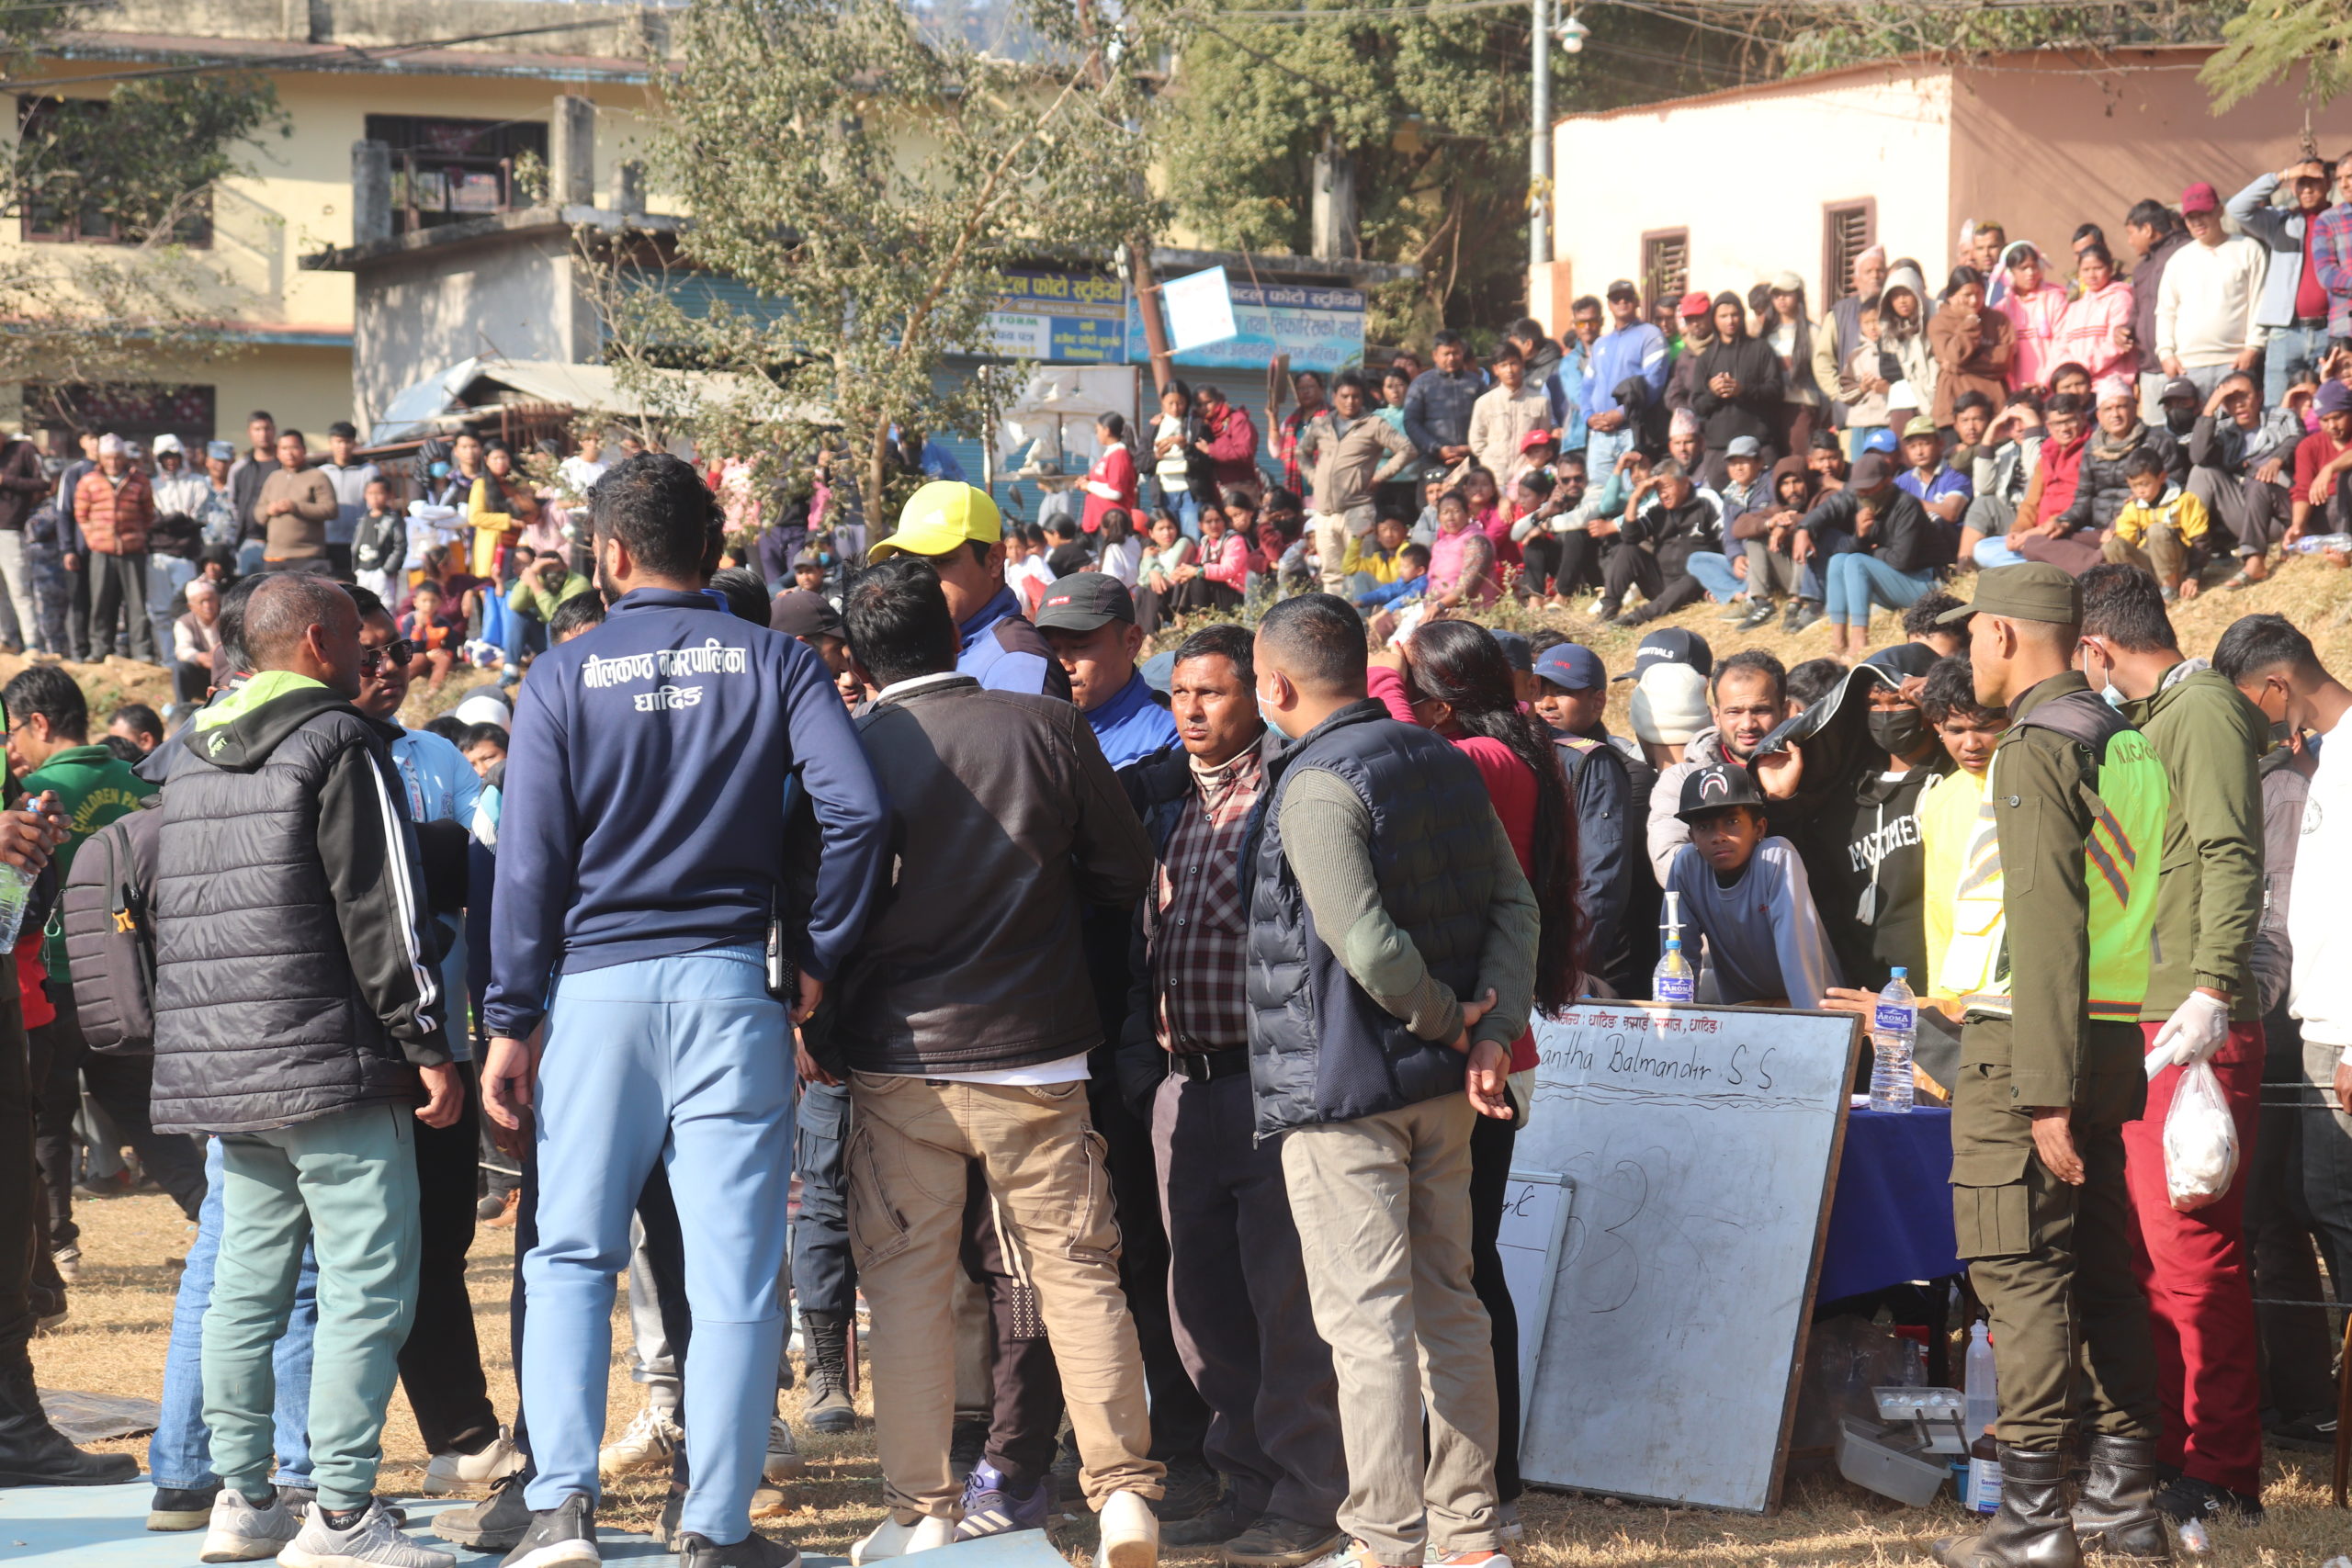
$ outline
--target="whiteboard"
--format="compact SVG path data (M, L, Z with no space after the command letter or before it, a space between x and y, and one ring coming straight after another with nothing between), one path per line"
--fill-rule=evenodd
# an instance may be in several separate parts
M1526 1481L1636 1498L1767 1513L1776 1506L1804 1342L1861 1034L1857 1015L1618 1002L1584 1005L1534 1025L1540 1055L1528 1124L1516 1139L1515 1164L1564 1173L1575 1185L1527 1419L1520 1467Z
M1508 1179L1498 1247L1503 1272L1518 1321L1521 1436L1524 1438L1558 1264L1573 1199L1574 1183L1559 1173L1514 1168Z

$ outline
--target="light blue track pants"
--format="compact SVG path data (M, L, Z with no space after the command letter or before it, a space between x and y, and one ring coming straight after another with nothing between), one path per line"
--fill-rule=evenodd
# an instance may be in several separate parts
M684 1377L686 1441L694 1474L680 1526L723 1545L750 1534L749 1505L764 1461L784 1321L776 1285L786 1249L795 1068L786 1009L767 993L761 953L736 946L564 975L555 986L535 1094L539 1240L522 1265L530 1317L519 1381L537 1470L525 1495L532 1509L552 1508L574 1492L598 1496L597 1455L605 1427L616 1279L630 1258L629 1221L645 1179L657 1160L666 1168L682 1225L693 1332Z

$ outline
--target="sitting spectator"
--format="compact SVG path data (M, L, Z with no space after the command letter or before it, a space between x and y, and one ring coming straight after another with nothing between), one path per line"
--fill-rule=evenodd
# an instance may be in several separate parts
M1491 604L1501 595L1500 577L1492 542L1484 532L1473 526L1469 501L1458 488L1442 494L1439 503L1439 534L1430 547L1428 593L1437 604L1448 607Z
M1774 464L1770 502L1749 508L1725 525L1728 550L1735 543L1741 551L1749 602L1737 628L1746 632L1770 623L1781 598L1788 598L1792 621L1798 610L1801 570L1792 551L1797 524L1811 508L1815 480L1802 457L1792 455Z
M1787 708L1792 715L1804 713L1821 698L1840 685L1850 667L1843 660L1826 656L1801 661L1789 670L1787 675Z
M2102 535L2132 495L2125 475L2125 463L2135 451L2153 450L2173 479L2187 479L2187 456L2167 427L2143 423L2138 413L2136 394L2130 383L2112 379L2098 388L2095 428L2086 442L2075 498L2061 517L2073 534L2087 528Z
M1136 585L1136 576L1144 548L1142 541L1136 536L1131 511L1121 507L1108 507L1100 512L1097 539L1098 570L1120 581L1132 592Z
M2344 533L2352 524L2352 495L2346 494L2346 475L2352 472L2352 388L2336 379L2322 385L2315 401L2319 428L2305 437L2296 448L2290 525L2283 539L2290 544L2308 534Z
M1833 628L1835 653L1857 658L1868 649L1868 625L1873 603L1902 610L1931 590L1953 558L1951 535L1927 513L1917 498L1895 486L1894 466L1883 454L1870 453L1855 466L1850 486L1825 498L1797 524L1801 539L1794 547L1807 564L1799 601L1809 611L1792 618L1795 630L1819 620L1823 605Z
M1839 976L1826 931L1814 904L1804 865L1788 840L1769 835L1765 800L1744 765L1716 762L1690 772L1681 781L1678 818L1688 827L1690 841L1678 852L1666 886L1679 897L1683 930L1705 942L1699 998L1722 1004L1813 1007L1839 985Z
M451 617L447 598L439 584L429 579L417 585L411 597L409 612L398 619L399 635L414 651L411 668L411 681L429 677L428 691L439 692L456 665L464 637L463 625Z
M1091 570L1091 556L1082 539L1079 522L1066 515L1059 515L1046 525L1046 531L1052 543L1046 561L1056 579Z
M1592 532L1612 531L1616 540L1604 562L1604 591L1596 615L1629 627L1671 613L1711 591L1728 601L1733 586L1731 569L1722 554L1723 525L1717 511L1697 493L1690 478L1680 464L1670 460L1657 465L1629 502L1623 524L1610 525L1596 521ZM1645 602L1637 609L1620 615L1617 610L1629 591L1638 588Z
M1906 467L1895 478L1896 486L1920 502L1928 515L1956 533L1973 491L1971 478L1947 460L1941 434L1929 418L1923 415L1910 420L1903 434L1902 452Z
M406 555L406 519L393 500L393 481L379 474L365 480L362 515L356 524L351 547L355 581L388 602L393 597L392 581Z
M1135 602L1136 622L1148 637L1157 632L1182 580L1177 575L1178 570L1195 559L1194 541L1184 536L1179 517L1164 509L1152 516L1149 546L1137 560ZM1015 569L1008 557L1008 582L1012 582ZM1025 606L1034 617L1036 606L1034 602Z
M1366 536L1349 535L1340 566L1351 593L1361 593L1375 586L1396 582L1401 574L1402 552L1407 541L1408 527L1399 517L1381 517Z
M206 700L210 689L213 657L221 643L220 622L221 596L220 588L209 579L199 577L187 585L187 612L174 622L173 639L175 694L176 701L200 703Z
M1247 493L1228 487L1222 494L1222 505L1205 508L1202 514L1202 536L1196 561L1187 561L1174 568L1175 589L1167 608L1179 615L1199 610L1230 611L1239 608L1257 560L1246 525L1254 510Z
M1407 544L1399 550L1396 579L1369 588L1357 596L1355 603L1362 608L1388 608L1421 596L1428 592L1430 548L1419 544Z
M506 597L508 613L502 683L512 685L520 680L525 661L549 647L548 626L555 611L563 602L592 590L588 579L570 570L562 553L548 551L526 561ZM516 554L526 552L528 546L516 546Z
M2132 499L2119 512L2104 540L2104 560L2140 567L2155 577L2166 602L2194 597L2200 587L2193 570L2204 555L2209 519L2201 501L2171 480L2155 452L2143 448L2126 458L2125 470Z
M2192 424L2185 445L2190 467L2185 488L2199 501L2218 530L2233 538L2242 569L2222 585L2235 591L2268 576L2267 550L2282 537L2290 514L2290 482L2295 448L2306 434L2301 420L2286 408L2263 408L2251 376L2239 372L2219 382Z
M2087 434L2084 403L2069 393L2052 396L2044 409L2042 437L2034 454L2032 469L2011 522L2001 535L1984 534L1971 552L1975 564L1985 570L2023 562L2027 558L2018 551L2029 539L2057 537L2068 530L2059 520L2076 497ZM1986 515L1979 521L1989 523L1996 520Z

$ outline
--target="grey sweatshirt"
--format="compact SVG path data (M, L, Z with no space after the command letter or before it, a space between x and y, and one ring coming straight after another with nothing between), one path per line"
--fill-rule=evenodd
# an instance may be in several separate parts
M1706 976L1716 1000L1734 1005L1769 998L1785 998L1790 1007L1810 1009L1842 981L1825 928L1815 906L1804 868L1792 845L1785 838L1766 837L1739 877L1728 886L1720 886L1713 868L1694 845L1685 845L1675 858L1668 886L1679 897L1686 953L1694 932L1706 938Z

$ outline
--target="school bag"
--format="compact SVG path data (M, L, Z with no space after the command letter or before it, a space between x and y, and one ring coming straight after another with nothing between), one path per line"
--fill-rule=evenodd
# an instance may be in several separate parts
M63 931L81 1029L90 1050L106 1055L141 1055L153 1053L155 964L150 908L163 815L158 809L131 810L89 838L78 851L62 897Z

